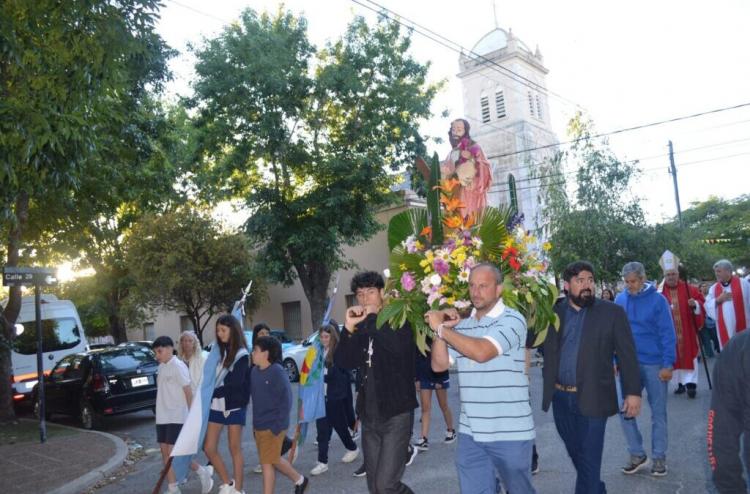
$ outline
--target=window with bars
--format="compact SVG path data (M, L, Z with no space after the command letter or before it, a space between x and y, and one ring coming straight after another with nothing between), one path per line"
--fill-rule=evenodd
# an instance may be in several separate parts
M537 94L536 97L536 102L537 118L542 119L543 117L542 105L542 101L539 94Z
M530 113L531 117L535 115L535 110L534 99L532 94L530 90L528 93L528 98Z
M304 336L302 333L301 308L301 302L299 301L282 303L282 309L284 328L288 337L292 339L300 339Z
M490 123L491 117L488 96L482 96L480 100L480 104L482 120L483 123Z
M513 174L509 174L508 178L509 202L511 211L515 213L518 212L518 203L516 186L516 182Z
M503 118L507 116L506 110L503 90L497 90L495 94L496 112L497 118L499 119Z

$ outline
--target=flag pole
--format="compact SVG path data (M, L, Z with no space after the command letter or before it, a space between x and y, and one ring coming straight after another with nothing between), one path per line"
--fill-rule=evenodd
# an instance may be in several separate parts
M701 344L700 337L698 333L699 331L696 327L694 318L692 313L690 318L689 316L690 323L694 331L697 340L699 351L701 355L701 359L703 363L708 385L709 385L709 390L712 390L712 383L703 345ZM685 275L685 284L688 298L690 298L690 286L688 282L687 283L688 276L686 268L683 267ZM678 282L679 280L679 274L678 276ZM696 304L698 303L696 300ZM703 310L705 311L705 307Z
M162 470L159 478L156 485L153 490L151 494L159 494L161 487L166 476L171 466L173 459L171 455L167 461Z

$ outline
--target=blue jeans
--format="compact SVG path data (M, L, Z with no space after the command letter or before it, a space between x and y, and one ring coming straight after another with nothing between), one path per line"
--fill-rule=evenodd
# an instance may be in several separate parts
M654 365L639 364L641 383L641 392L645 388L651 412L652 430L652 459L666 459L667 441L667 415L666 404L668 389L668 382L659 380L659 372L662 367L658 364ZM631 455L640 456L646 455L643 445L643 439L638 427L636 419L625 420L624 416L620 413L620 420L625 437L628 444L628 450ZM621 398L622 393L619 381L617 378L618 394Z
M532 494L536 492L531 482L531 458L534 440L517 441L476 442L470 434L459 433L456 457L456 464L459 478L460 490L462 494L496 494L496 485L495 470L497 470L508 492L515 494Z
M582 415L578 407L576 394L556 390L552 402L554 419L556 427L577 472L575 494L606 494L606 487L600 477L601 463L607 417L591 417Z

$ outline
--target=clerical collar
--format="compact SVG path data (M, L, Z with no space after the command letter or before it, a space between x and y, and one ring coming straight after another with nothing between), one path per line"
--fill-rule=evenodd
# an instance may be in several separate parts
M721 282L721 285L724 287L726 287L730 285L731 281L731 278L730 281L725 282Z

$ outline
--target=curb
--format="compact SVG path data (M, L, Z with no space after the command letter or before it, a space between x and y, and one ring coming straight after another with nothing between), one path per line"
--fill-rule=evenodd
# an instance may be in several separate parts
M120 467L126 458L128 453L128 448L125 442L121 438L109 433L98 431L88 430L62 425L55 423L55 426L84 433L98 434L111 440L115 445L116 450L113 456L104 464L72 481L69 482L60 487L48 492L48 494L78 494L91 487L99 481L105 478L113 471ZM30 420L28 419L19 419L22 420Z

